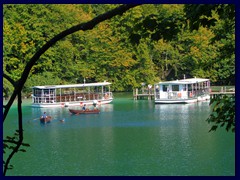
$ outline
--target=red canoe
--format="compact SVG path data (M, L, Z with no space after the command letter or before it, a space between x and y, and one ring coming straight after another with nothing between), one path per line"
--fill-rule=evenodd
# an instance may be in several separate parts
M100 110L99 109L91 110L79 110L69 109L69 111L73 114L96 114L100 113Z

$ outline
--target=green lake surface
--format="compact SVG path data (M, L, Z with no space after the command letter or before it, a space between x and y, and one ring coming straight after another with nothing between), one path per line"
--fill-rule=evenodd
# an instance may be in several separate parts
M31 100L23 100L23 116L24 142L30 144L25 153L21 152L17 153L13 158L11 164L15 167L7 172L7 176L102 176L149 176L235 176L235 133L227 132L223 127L214 132L208 132L211 127L206 121L210 111L209 102L205 102L190 104L170 104L172 105L156 104L150 100L140 100L134 101L131 93L114 93L115 97L114 101L110 104L103 105L99 106L101 114L77 115L71 115L66 107L62 108L35 108L31 107ZM4 130L3 133L4 137L12 135L17 128L17 107L15 103L11 109L8 116L3 125ZM39 123L39 116L45 111L54 118L51 123L43 124ZM66 121L60 122L61 118ZM76 109L81 107L70 107Z

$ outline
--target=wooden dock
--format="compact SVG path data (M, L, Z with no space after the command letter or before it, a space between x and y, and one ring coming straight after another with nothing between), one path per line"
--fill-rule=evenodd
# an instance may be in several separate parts
M138 95L134 95L134 100L144 99L153 100L154 98L154 94L136 94Z
M154 92L153 94L152 90L141 90L140 94L138 89L134 89L136 90L133 90L133 96L134 100L145 99L149 100L153 100L154 98Z
M230 95L235 96L235 91L229 92L231 91L227 92L211 92L210 94L210 98L213 98L219 95L223 96L226 95Z

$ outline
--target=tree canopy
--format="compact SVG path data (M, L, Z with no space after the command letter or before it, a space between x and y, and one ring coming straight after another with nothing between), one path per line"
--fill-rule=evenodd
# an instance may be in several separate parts
M114 91L128 91L140 86L141 82L151 84L160 80L181 79L184 73L187 76L196 76L211 79L212 83L221 84L234 84L235 70L235 57L234 53L235 39L235 26L234 5L188 5L146 4L130 10L120 17L115 17L101 23L91 31L80 31L66 37L45 52L35 64L22 91L28 95L32 92L30 87L35 85L81 83L85 77L87 82L93 82L106 80L112 82ZM80 23L85 22L100 14L116 7L116 4L103 4L99 5L89 4L66 4L62 5L50 4L4 4L3 9L3 53L3 72L14 80L18 80L26 64L37 50L52 37L63 30ZM4 96L8 96L12 90L9 84L4 81Z

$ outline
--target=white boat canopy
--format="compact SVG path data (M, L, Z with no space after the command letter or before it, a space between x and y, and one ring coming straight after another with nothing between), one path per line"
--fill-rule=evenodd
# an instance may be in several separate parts
M204 82L209 81L209 79L197 78L188 78L190 79L184 79L180 80L168 81L160 82L157 84L191 84Z
M69 88L73 88L84 87L88 87L103 86L109 85L112 83L106 82L100 82L96 83L92 83L78 84L60 85L51 85L41 86L37 86L31 87L34 89L54 89Z

